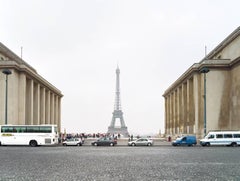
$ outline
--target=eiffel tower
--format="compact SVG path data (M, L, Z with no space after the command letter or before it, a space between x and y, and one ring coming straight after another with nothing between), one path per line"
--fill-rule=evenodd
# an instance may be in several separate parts
M108 128L108 134L120 134L124 136L124 137L128 137L129 135L128 131L123 118L123 113L121 109L120 92L120 70L118 66L117 65L116 74L116 85L115 100L114 109L112 117L111 125ZM118 126L115 125L118 118L120 121L121 126L116 127Z

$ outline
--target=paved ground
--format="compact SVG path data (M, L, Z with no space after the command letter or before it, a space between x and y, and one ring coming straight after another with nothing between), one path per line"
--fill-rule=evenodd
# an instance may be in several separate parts
M178 147L164 146L142 147L129 147L125 146L107 147L81 146L83 147L65 147L61 146L49 147L38 147L34 148L30 147L2 146L0 149L0 180L37 180L41 181L62 180L94 180L98 181L119 180L145 181L164 180L234 180L240 180L240 174L239 170L240 166L240 147L233 148L231 147Z

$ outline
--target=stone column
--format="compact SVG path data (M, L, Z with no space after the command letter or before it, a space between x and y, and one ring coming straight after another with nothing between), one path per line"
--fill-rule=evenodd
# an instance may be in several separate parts
M189 128L190 122L189 124L190 120L190 82L188 78L187 83L187 102L186 107L187 105L186 109L187 108L186 120L187 132L185 133L189 134Z
M27 88L26 93L26 124L32 125L33 123L33 89L34 91L33 85L34 83L32 79L27 79L26 85L27 84L26 90Z
M173 91L172 94L172 133L174 136L175 132L175 91Z
M35 83L34 86L34 105L33 124L38 125L40 124L40 85L37 83Z
M170 122L169 116L170 118L169 113L169 106L170 102L169 99L170 101L169 96L170 95L166 95L165 100L165 133L168 134L169 134L170 130L169 132Z
M183 114L182 129L182 133L186 134L186 130L187 114L187 85L188 84L184 83L182 85L182 104Z
M177 122L176 126L177 132L175 133L179 134L180 132L179 133L180 127L180 123L179 125L180 119L180 89L178 86L177 91L177 98L176 102L177 116L176 118Z
M168 129L169 124L168 126L169 122L168 124L169 119L168 114L168 98L166 95L165 100L165 133L168 134L168 131L169 127Z
M171 94L169 94L168 97L168 134L171 134Z
M199 100L199 123L198 128L199 126L199 131L200 131L202 136L204 136L204 75L202 74L199 75L200 80L199 89L201 98Z
M194 79L192 76L189 80L189 120L190 132L188 133L193 134L194 134L195 118L195 114L194 99Z
M46 91L44 87L41 87L40 90L41 94L40 92L40 124L45 124L46 122L46 120L45 115L46 117L45 108L46 104L45 102L46 98L45 93Z
M182 87L184 86L180 85L179 88L179 134L182 134L182 130L183 118L183 99L182 92L183 94L182 90Z
M46 122L44 123L49 124L50 124L50 90L46 90L46 99L45 114Z
M50 93L50 124L53 124L54 122L54 94L52 93Z
M19 75L19 90L18 95L19 93L18 100L18 124L23 125L26 123L26 114L25 116L26 112L26 78L25 74L21 73Z
M194 105L195 113L194 115L195 119L194 128L194 132L197 136L199 135L200 137L200 132L198 131L199 129L199 102L200 104L199 98L201 97L200 95L199 82L200 84L199 79L199 74L195 74L193 77L193 89Z
M17 113L18 107L18 85L19 77L17 72L13 69L11 69L12 74L8 75L8 108L7 112L8 114L8 118L7 123L10 124L14 124L18 123L18 111ZM6 93L5 90L5 89L3 89L4 91L2 92ZM6 74L4 77L6 78ZM1 100L0 98L0 102L1 104ZM6 83L6 81L3 82ZM4 100L6 99L1 99ZM5 121L5 116L4 119ZM2 73L1 71L0 73ZM1 82L1 78L0 80ZM6 80L5 78L4 80Z
M183 128L184 116L184 111L183 104L184 106L183 95L183 83L180 87L180 121L179 126L180 134L184 133L183 132Z
M58 111L59 109L58 114L58 120L57 124L59 133L61 132L61 97L58 97Z
M170 101L170 106L169 104L170 109L169 110L170 120L169 124L170 122L169 127L169 134L172 134L173 124L173 111L172 106L173 105L172 102L173 97L171 92L169 95Z
M34 104L33 99L34 101L34 81L32 80L30 80L30 88L31 86L30 95L30 103L31 101L30 106L30 123L32 126L33 122L33 118Z
M57 95L55 95L55 104L54 102L55 108L55 112L54 110L55 115L54 124L57 124L58 126L58 121L59 117L58 119L59 113L58 114L59 110L59 106L58 102L59 100Z
M173 93L173 133L175 136L176 132L176 128L177 116L176 103L176 98L177 100L176 96L177 98L176 90L174 90Z

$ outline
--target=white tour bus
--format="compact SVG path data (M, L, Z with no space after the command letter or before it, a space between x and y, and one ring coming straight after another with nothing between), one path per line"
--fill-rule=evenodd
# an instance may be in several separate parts
M35 146L42 145L53 145L58 143L58 136L57 125L0 125L0 145L29 145L33 147Z
M203 146L218 145L235 146L236 146L240 145L240 131L210 131L205 138L204 138L200 140L200 144Z

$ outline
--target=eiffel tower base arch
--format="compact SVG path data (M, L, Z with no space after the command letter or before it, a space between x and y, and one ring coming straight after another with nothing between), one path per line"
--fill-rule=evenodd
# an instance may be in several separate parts
M120 134L124 136L124 137L128 137L129 135L127 128L128 127L115 127L109 126L108 128L108 132L107 133L111 135L114 135L112 134L116 135Z

